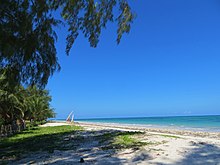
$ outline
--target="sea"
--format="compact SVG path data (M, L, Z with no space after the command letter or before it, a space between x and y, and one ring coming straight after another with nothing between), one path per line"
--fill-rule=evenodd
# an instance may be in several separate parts
M118 118L103 118L83 119L77 119L74 121L82 122L86 122L99 123L99 124L103 123L116 124L120 124L136 126L158 128L178 129L185 130L197 131L216 132L220 132L220 115L209 115L205 116L180 116L160 117L138 117Z
M197 131L216 132L220 132L220 115L209 115L205 116L179 116L159 117L138 117L118 118L109 118L79 119L75 121L84 122L100 123L119 124L128 125L145 127L160 128L177 129L186 130Z

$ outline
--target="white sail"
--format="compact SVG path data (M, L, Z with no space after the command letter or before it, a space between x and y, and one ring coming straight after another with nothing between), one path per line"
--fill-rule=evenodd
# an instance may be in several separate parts
M66 121L70 121L70 118L73 112L73 110L68 116L66 120Z
M74 114L72 114L72 117L71 122L73 122L74 118Z

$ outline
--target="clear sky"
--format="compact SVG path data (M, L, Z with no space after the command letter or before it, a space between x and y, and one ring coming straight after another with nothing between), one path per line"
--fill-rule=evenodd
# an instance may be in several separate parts
M139 0L141 1L132 0L130 5L136 13L137 17L133 24L129 35L124 35L120 45L116 45L116 25L109 24L107 29L103 31L97 48L91 48L87 40L81 35L77 40L71 51L70 56L66 56L65 51L65 39L67 32L63 27L58 30L58 41L56 45L60 64L62 68L60 72L53 75L47 86L53 98L52 105L55 109L58 118L66 118L71 111L74 111L76 118L112 117L153 116L191 115L204 114L220 114L220 0Z

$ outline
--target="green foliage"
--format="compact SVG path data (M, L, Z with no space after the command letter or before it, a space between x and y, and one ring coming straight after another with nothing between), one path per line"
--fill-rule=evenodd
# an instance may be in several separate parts
M127 0L100 0L96 1L92 0L71 0L67 1L63 0L56 0L50 1L44 0L40 1L36 0L29 1L25 0L2 0L0 4L0 69L5 68L10 69L10 75L14 78L13 82L19 82L31 85L44 86L47 84L48 78L56 71L60 71L60 66L58 63L57 54L55 44L57 37L53 27L61 25L67 25L69 33L66 39L66 53L69 54L71 48L80 32L87 38L92 48L97 46L102 29L105 28L108 22L116 22L118 26L117 33L117 43L119 43L123 34L130 32L130 25L134 19L134 15L131 10ZM55 12L60 12L61 18L59 20L55 18ZM117 13L114 9L118 9Z
M107 133L98 137L101 139L100 143L108 142L108 145L107 145L101 148L105 150L108 149L121 149L125 148L140 147L146 145L153 144L150 142L144 142L140 141L136 135L143 134L142 132L115 132L111 133Z
M56 149L62 149L62 142L65 143L63 140L64 135L72 134L76 131L82 130L82 127L78 126L57 126L55 127L35 127L29 130L24 131L11 137L0 139L0 160L3 156L7 157L16 156L16 157L24 153L29 153L33 151L46 151L51 152Z
M0 116L1 124L7 124L11 123L15 120L19 118L18 116L19 110L16 109L16 105L18 105L18 99L17 95L19 92L21 88L16 87L12 88L11 87L9 78L7 78L5 72L1 74L0 83Z
M54 112L53 111L50 107L51 96L49 96L49 92L47 90L43 90L39 89L35 86L32 87L28 87L25 91L26 97L25 95L22 99L22 103L20 105L20 109L25 111L23 111L23 115L24 119L28 120L33 119L36 121L42 121L55 116Z
M39 1L35 0L30 1L26 0L1 0L0 7L0 124L6 124L14 122L17 120L23 121L33 119L37 121L45 120L46 118L55 116L52 108L50 108L49 103L52 100L47 91L42 89L47 83L49 77L56 71L60 71L60 66L58 62L55 44L57 37L54 27L62 25L67 25L69 33L66 38L66 54L68 55L72 46L80 33L86 37L93 48L97 46L102 29L105 28L108 22L116 22L118 26L117 33L117 43L119 43L123 34L130 32L130 25L134 19L134 15L131 10L127 0L71 0L67 1L63 0L55 0L51 1L43 0ZM61 19L55 19L55 13L60 11ZM30 87L24 89L23 85L29 85ZM119 10L116 13L115 9Z
M101 0L97 1L91 0L83 0L65 1L61 1L57 0L52 3L52 6L56 9L62 5L62 10L61 15L67 24L69 28L68 29L69 33L67 37L66 53L69 54L71 48L79 34L79 30L83 33L86 38L88 38L89 42L92 47L96 47L99 41L100 33L101 35L102 28L106 28L106 24L109 22L115 22L118 24L117 35L117 42L119 45L122 35L125 33L129 33L130 29L130 25L134 18L134 14L132 13L127 1L125 0ZM118 11L118 15L114 17L113 9L117 7Z
M11 124L18 121L23 122L26 120L42 121L48 119L46 118L54 117L55 115L52 108L50 108L50 106L51 96L49 96L49 92L46 90L40 89L35 86L28 87L25 89L24 87L20 86L14 86L16 87L11 86L9 82L10 82L9 78L7 78L5 73L3 73L0 78L0 124Z
M15 77L13 81L20 82L24 82L28 84L46 84L49 76L55 71L61 69L57 61L55 44L56 38L56 34L54 30L53 31L53 26L57 26L60 21L54 19L51 15L50 2L48 1L38 1L16 0L2 0L0 6L0 68L10 68L10 74Z
M130 146L137 143L137 140L133 138L129 135L122 135L118 136L115 140L114 144L117 145Z

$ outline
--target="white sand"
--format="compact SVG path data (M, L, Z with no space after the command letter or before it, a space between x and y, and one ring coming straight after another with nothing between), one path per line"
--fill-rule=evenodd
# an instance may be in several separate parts
M167 164L190 165L197 164L212 165L220 165L220 133L195 132L179 130L158 129L154 128L149 129L143 128L120 125L98 124L80 123L85 129L85 131L80 133L80 134L85 140L77 150L59 151L54 151L54 153L41 152L30 154L18 161L11 163L18 164L80 164L79 160L82 156L86 162L83 164L130 164L128 165L137 164L146 164L158 165L162 164L167 165ZM94 137L107 132L116 131L116 130L125 131L141 131L145 134L140 134L137 138L142 141L154 143L153 144L144 146L139 148L135 148L119 150L103 150L100 148L102 144ZM66 123L48 123L43 126L49 126L66 125Z
M39 126L42 127L55 126L69 125L69 123L61 122L49 122L47 123Z

